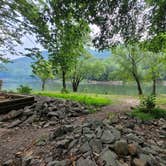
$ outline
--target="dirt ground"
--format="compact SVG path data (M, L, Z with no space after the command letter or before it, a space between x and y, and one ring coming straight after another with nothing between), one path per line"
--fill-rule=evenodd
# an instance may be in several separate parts
M37 141L43 139L41 138L47 137L51 130L56 127L39 128L38 128L34 126L31 126L23 128L18 128L10 129L0 128L0 162L8 160L12 158L16 155L20 155L24 154L29 155L35 154L36 157L40 159L45 154L49 154L51 147L52 149L51 145L46 145L49 147L41 146L35 146L35 145ZM93 119L91 118L100 119L104 119L108 117L110 112L120 112L129 111L130 107L134 107L138 104L138 100L130 98L126 98L128 99L121 99L118 103L103 107L101 111L94 113L96 114L91 114L80 117L75 118L75 123L80 123L86 119Z

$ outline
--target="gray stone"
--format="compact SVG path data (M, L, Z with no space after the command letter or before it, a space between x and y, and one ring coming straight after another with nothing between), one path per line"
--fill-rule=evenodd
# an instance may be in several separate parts
M68 139L64 139L62 140L57 142L56 145L57 143L57 148L62 148L63 149L68 148L68 146L71 141Z
M58 112L50 112L46 115L49 117L54 117L52 116L58 117L59 117L59 116Z
M92 139L89 143L89 144L92 149L92 151L99 154L102 150L102 144L100 140L98 139Z
M22 160L22 166L29 166L31 162L32 158L32 156L27 156L29 157L23 157Z
M14 163L13 160L8 160L1 165L3 166L13 166Z
M22 123L22 121L18 119L14 121L8 126L8 128L12 128L17 126Z
M132 141L139 143L140 144L144 143L144 141L142 137L139 137L132 133L128 134L124 137L130 141L128 142L134 142Z
M89 159L79 158L81 159L77 160L76 165L77 166L97 166L95 162Z
M60 161L55 161L49 162L47 166L65 166L70 164L71 163L70 160L64 160Z
M86 143L82 144L81 148L80 146L80 150L83 154L84 153L91 150L91 149L88 142L84 142Z
M64 131L67 132L72 132L74 130L74 126L72 125L64 125Z
M114 166L118 166L117 157L117 155L115 153L108 149L104 150L103 151L100 155L99 160L100 161L101 161L106 164L103 165L107 166L111 166L109 165Z
M121 141L116 141L115 144L114 148L116 153L119 155L127 155L128 153L128 145L126 141L124 140L119 140Z
M28 108L27 108L25 109L24 110L23 115L28 116L34 115L33 114L33 110L32 110Z
M101 128L102 127L98 127L95 132L96 134L96 138L101 138L103 132Z
M115 141L115 137L111 132L110 130L104 130L104 131L101 138L102 143L113 143Z

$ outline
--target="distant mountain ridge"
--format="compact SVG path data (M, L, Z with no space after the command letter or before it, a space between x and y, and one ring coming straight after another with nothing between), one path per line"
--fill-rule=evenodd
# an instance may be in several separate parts
M11 78L16 79L22 77L28 77L32 75L32 70L31 65L34 61L34 60L28 57L20 57L22 58L18 58L11 61L13 62L5 64L4 66L6 69L5 71L1 71L0 74L0 79L6 79ZM91 49L87 49L89 53L93 55L98 58L103 58L101 59L108 57L110 54L110 52L108 51L99 52L99 51ZM45 57L47 57L47 52L45 51L43 51L42 55Z

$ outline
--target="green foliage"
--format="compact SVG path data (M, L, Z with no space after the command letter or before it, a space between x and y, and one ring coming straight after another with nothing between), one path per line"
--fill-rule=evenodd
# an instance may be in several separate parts
M61 91L61 93L66 94L70 92L66 89L62 88Z
M156 97L153 95L149 95L151 96L143 96L140 101L140 105L135 109L132 111L131 115L135 117L137 117L142 120L149 120L157 118L166 118L166 110L162 109L158 107L156 107Z
M147 113L146 113L139 109L134 109L136 110L132 111L130 115L134 117L136 117L140 119L145 121L148 120L157 119L162 118L166 118L166 110L159 108L154 108L151 112Z
M30 94L32 90L29 86L24 85L20 85L20 86L21 87L17 88L17 92L23 94Z
M32 72L41 79L42 83L42 90L46 89L45 88L45 84L48 79L53 79L54 77L52 67L52 65L49 61L42 58L39 58L36 62L32 64Z
M37 93L37 94L45 96L53 97L58 98L62 98L71 100L79 102L87 105L98 106L102 106L107 105L111 103L110 99L106 98L107 97L102 97L98 96L85 94L77 93L70 93L64 94L66 93L50 92L39 92L41 93Z
M32 65L33 73L37 76L42 80L53 79L54 77L52 69L52 66L50 62L46 60L42 59L40 59L33 64Z
M143 96L140 101L140 103L139 110L140 110L146 113L151 112L153 111L151 110L154 110L156 106L156 97L154 95L151 95L147 96Z
M153 115L146 113L143 112L138 110L134 110L133 113L132 111L130 115L133 117L136 117L144 121L150 120L154 119Z

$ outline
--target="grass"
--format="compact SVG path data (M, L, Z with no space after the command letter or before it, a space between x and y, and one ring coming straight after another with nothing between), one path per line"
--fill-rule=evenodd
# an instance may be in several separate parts
M155 108L149 112L144 112L140 109L138 108L136 109L130 113L131 116L136 117L140 119L145 121L148 120L156 119L161 118L166 118L166 110L159 108Z
M56 98L60 98L67 99L75 101L91 106L91 105L94 106L103 106L111 104L111 100L108 97L100 95L92 94L76 93L65 93L55 92L46 91L42 92L34 92L34 94L38 94L39 95L52 97Z

